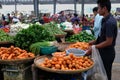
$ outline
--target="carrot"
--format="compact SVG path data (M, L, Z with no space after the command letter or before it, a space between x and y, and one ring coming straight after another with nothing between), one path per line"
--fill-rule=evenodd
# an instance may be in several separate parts
M0 54L1 56L3 52L1 50Z
M10 54L10 56L6 59L12 59L12 58L14 54Z
M2 60L4 60L6 56L6 54L3 54L2 56Z
M32 53L28 53L28 56L30 57L34 57L36 56Z
M22 57L27 53L23 53L18 56L16 57Z

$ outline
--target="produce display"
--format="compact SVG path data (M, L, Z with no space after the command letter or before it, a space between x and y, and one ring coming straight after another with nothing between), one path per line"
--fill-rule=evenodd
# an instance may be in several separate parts
M65 50L64 52L56 52L52 54L54 57L64 57L66 54Z
M3 60L9 60L22 59L31 58L29 57L34 58L35 57L34 54L29 52L28 54L28 52L17 47L12 46L8 48L4 47L1 47L0 50L0 59Z
M89 47L90 46L89 43L83 42L77 42L74 44L69 45L67 49L73 48L77 48L83 50L87 50Z
M56 35L67 34L56 26L58 26L58 25L54 23L46 23L48 24L44 24L43 27L50 32L53 36Z
M51 46L55 45L54 44L54 42L45 41L43 42L39 42L33 43L30 47L30 51L36 54L36 55L40 53L40 47Z
M13 36L10 36L2 30L0 28L0 42L13 42Z
M10 25L10 33L18 33L19 31L23 29L27 29L29 26L29 24L24 24L19 22L19 23L14 24Z
M68 21L61 23L60 25L63 30L73 30L73 26L71 22L66 22Z
M88 42L95 39L95 37L91 34L89 34L85 31L83 31L78 34L73 35L67 38L66 37L66 42Z
M4 27L2 28L1 28L4 32L9 33L10 32L10 28L8 27Z
M93 62L90 58L81 56L76 56L72 53L67 56L61 56L63 57L57 56L53 56L51 59L45 58L43 62L38 65L40 66L45 67L53 69L62 70L80 70L85 69L93 65Z
M22 49L29 50L30 45L36 42L52 41L56 40L55 39L55 37L47 30L42 26L40 25L34 24L29 27L29 28L21 30L21 31L17 33L14 39L15 43L15 46L20 47Z

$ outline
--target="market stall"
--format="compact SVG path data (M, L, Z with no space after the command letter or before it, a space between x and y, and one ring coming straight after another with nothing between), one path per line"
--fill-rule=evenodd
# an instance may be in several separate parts
M8 39L1 39L5 41L1 41L3 42L8 41L13 43L14 46L11 46L12 44L9 46L3 47L3 45L0 49L2 55L0 57L0 63L2 66L1 71L3 72L3 76L4 80L19 80L17 79L24 80L28 79L31 80L38 80L43 78L43 80L48 76L47 78L52 79L55 79L62 78L66 80L74 79L78 79L82 80L83 77L82 74L90 69L94 66L94 62L91 58L87 57L84 57L85 53L89 46L88 42L91 40L95 39L91 33L88 32L90 31L80 31L80 33L76 34L73 33L68 36L67 35L69 31L72 32L72 26L71 29L68 27L64 28L64 30L55 23L48 23L43 25L37 24L24 24L18 23L20 24L12 25L10 28L10 32L8 33L4 33L4 36L7 35L7 38L10 36L10 40ZM62 40L61 42L60 42L56 39L58 38ZM10 33L15 33L14 35L10 35ZM27 76L27 73L31 73L29 74ZM46 64L46 60L48 61ZM33 77L30 79L28 78ZM13 75L13 77L10 76ZM65 61L67 62L62 62ZM58 62L60 63L55 63ZM32 71L31 69L32 67Z

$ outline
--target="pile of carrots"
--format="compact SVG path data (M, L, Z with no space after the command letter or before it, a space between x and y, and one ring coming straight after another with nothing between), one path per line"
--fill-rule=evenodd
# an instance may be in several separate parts
M9 60L22 59L30 58L31 56L31 58L36 56L32 53L26 53L28 52L17 47L12 46L8 48L4 47L1 47L0 50L0 59L3 60Z
M82 70L88 68L93 65L93 62L90 58L81 56L76 56L72 53L67 56L61 56L63 57L58 56L54 56L50 59L49 59L46 57L43 62L39 64L40 66L49 68L53 69L62 70L76 70L81 69Z
M74 48L82 49L83 50L87 50L89 47L90 46L89 43L83 42L77 42L74 44L69 45L67 49Z

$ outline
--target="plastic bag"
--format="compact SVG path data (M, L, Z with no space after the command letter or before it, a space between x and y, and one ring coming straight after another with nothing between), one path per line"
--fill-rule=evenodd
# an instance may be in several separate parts
M98 49L95 48L95 45L93 45L92 48L92 56L91 56L94 62L94 67L90 70L87 72L89 79L87 80L108 80L106 72L104 67L103 62L99 53Z

